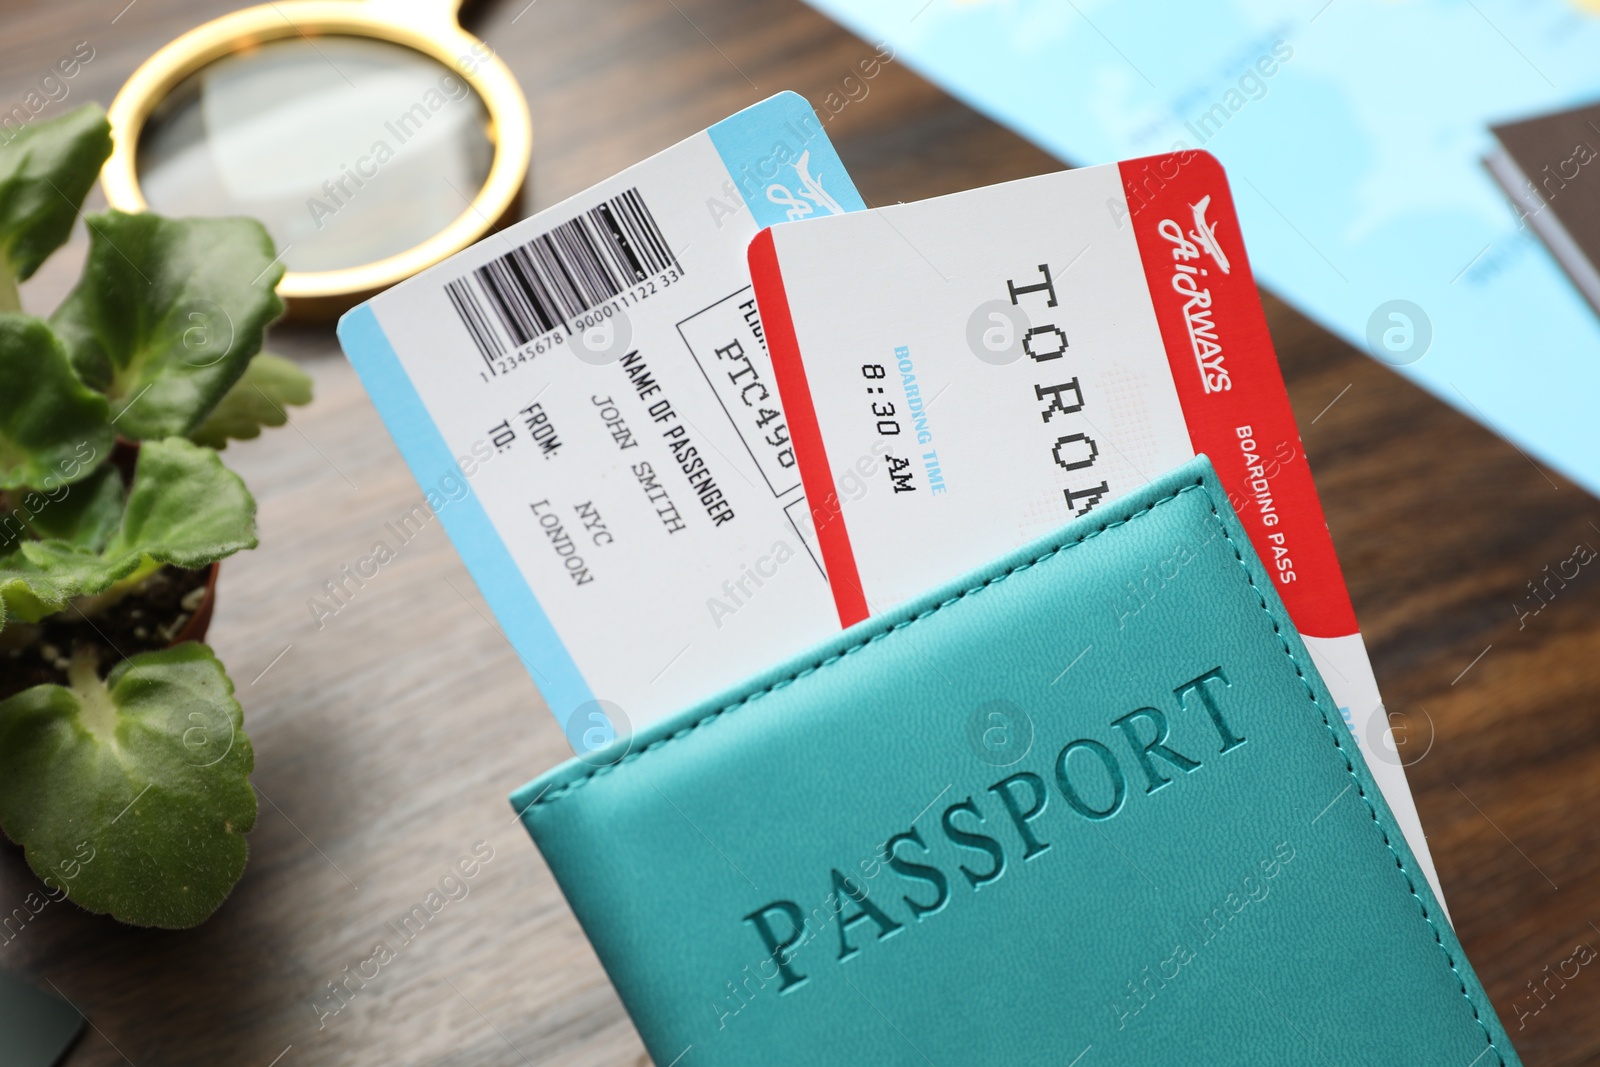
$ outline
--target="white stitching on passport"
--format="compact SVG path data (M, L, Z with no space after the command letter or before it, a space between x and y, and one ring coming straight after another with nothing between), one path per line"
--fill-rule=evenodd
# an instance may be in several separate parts
M1417 892L1414 879L1378 818L1375 808L1355 772L1353 762L1346 752L1311 684L1304 673L1265 598L1257 586L1240 549L1231 536L1208 490L1206 496L1213 518L1220 526L1242 569L1247 582L1258 597L1262 608L1313 705L1319 713L1333 743L1341 756L1358 794L1366 805L1373 824L1399 869L1412 896L1417 902L1424 920L1438 945L1452 974L1456 977L1461 994L1468 1002L1473 1018L1483 1032L1489 1049L1494 1051L1500 1067L1505 1067L1505 1061L1479 1011L1476 1003L1442 938L1425 902Z

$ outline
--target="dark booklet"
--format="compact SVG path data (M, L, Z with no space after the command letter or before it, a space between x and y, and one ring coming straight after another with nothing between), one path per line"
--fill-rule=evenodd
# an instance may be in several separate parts
M1501 146L1485 160L1490 171L1509 194L1524 222L1538 234L1589 302L1600 313L1600 160L1600 102L1490 128Z

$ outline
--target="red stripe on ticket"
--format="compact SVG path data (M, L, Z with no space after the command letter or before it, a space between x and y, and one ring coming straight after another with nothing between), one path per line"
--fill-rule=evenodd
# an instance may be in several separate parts
M1250 268L1228 183L1220 163L1207 152L1195 151L1130 160L1119 164L1128 210L1173 377L1195 452L1207 454L1301 634L1329 638L1356 633L1357 623L1306 459Z
M803 488L810 506L819 545L842 625L847 627L868 617L869 613L803 365L773 240L771 228L761 231L749 245L748 258L774 372L783 399L789 432L797 451Z

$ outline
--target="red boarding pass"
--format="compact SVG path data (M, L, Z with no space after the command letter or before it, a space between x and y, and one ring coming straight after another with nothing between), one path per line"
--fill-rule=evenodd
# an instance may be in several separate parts
M1036 177L916 203L775 226L760 233L749 247L752 276L819 546L841 623L853 624L1081 516L1203 451L1213 464L1425 872L1442 896L1303 451L1248 261L1225 173L1209 153L1190 151ZM1107 608L1123 625L1172 578L1158 567Z

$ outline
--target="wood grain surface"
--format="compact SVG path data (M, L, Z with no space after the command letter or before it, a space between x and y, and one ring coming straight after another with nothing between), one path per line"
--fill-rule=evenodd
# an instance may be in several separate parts
M632 1027L542 861L507 809L506 792L568 754L562 737L435 520L320 628L306 604L421 497L327 328L277 328L270 343L314 374L318 398L286 427L225 453L260 499L261 547L225 563L212 639L236 681L254 746L261 810L246 874L223 909L200 929L179 933L137 930L54 903L0 949L0 965L67 995L94 1024L67 1063L89 1065L631 1064L648 1062ZM1476 424L1268 297L1268 314L1300 425L1382 689L1403 730L1411 780L1461 939L1529 1065L1600 1062L1600 967L1590 966L1537 1001L1530 992L1583 942L1600 947L1600 568L1586 568L1538 614L1519 621L1512 604L1583 542L1600 548L1600 504ZM821 101L872 48L793 0L491 0L468 16L525 85L536 128L529 208L547 206L781 88ZM1054 160L894 64L827 126L869 202L910 200L1057 168ZM218 0L5 0L0 45L0 101L7 109L80 40L96 50L52 114L85 100L108 102L133 68L166 40L233 6ZM336 1015L326 990L480 841L494 856L445 909ZM49 311L71 285L84 249L82 234L24 289L29 310ZM0 911L9 912L36 884L15 848L0 846Z

